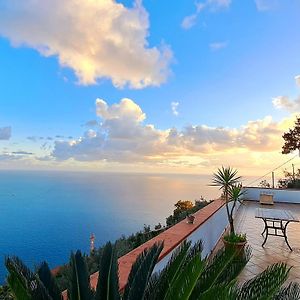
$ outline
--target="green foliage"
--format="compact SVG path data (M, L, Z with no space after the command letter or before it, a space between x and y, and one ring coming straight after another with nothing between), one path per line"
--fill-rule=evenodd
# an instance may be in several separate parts
M194 205L191 201L187 200L183 201L184 200L180 200L173 206L175 206L174 215L180 214L181 212L186 211L194 207Z
M296 189L300 189L300 169L296 169L294 173L284 170L284 178L279 179L277 184L279 188L285 188Z
M150 282L150 286L148 286L146 299L160 300L164 298L169 286L174 282L183 266L189 250L190 246L190 242L184 241L174 252L171 257L165 268L161 271L159 275L155 275L151 278L152 282ZM151 286L155 284L155 289Z
M296 150L299 150L300 148L300 117L297 117L294 128L290 129L289 130L289 131L283 134L284 144L282 148L282 154L288 154Z
M92 298L92 292L90 286L89 274L88 273L86 263L84 258L79 250L75 253L71 253L70 264L70 266L72 271L68 291L68 298L71 300L91 300Z
M99 273L96 291L95 300L109 299L112 300L119 300L120 298L119 290L118 275L118 269L117 262L116 253L115 249L110 242L105 245L101 259L99 269Z
M47 290L49 294L53 300L61 300L62 298L60 291L52 274L47 263L45 262L44 262L38 267L37 272L37 274L40 280L43 284Z
M130 273L128 279L127 285L126 285L122 299L125 300L138 300L143 299L146 293L146 288L154 268L158 260L160 254L163 248L163 243L155 244L149 249L144 250L138 257L133 265Z
M195 204L191 207L189 208L185 206L179 205L178 204L181 200L174 205L175 207L175 211L174 209L173 214L166 218L166 224L168 227L172 226L185 219L187 215L192 214L196 212L204 207L210 203L210 201L203 200L199 201L200 200L195 200ZM181 207L181 209L178 209L178 207ZM191 203L193 202L188 201Z
M0 300L11 300L15 299L11 290L9 286L7 285L3 285L5 286L0 286Z
M167 228L161 226L160 222L155 230L151 232L150 226L145 224L143 230L129 236L122 236L115 241L114 245L116 253L117 258L121 257L159 234ZM209 204L211 202L206 201L202 198L201 200L196 200L194 206L186 211L184 211L176 216L172 215L167 218L166 222L168 227L174 225L184 219L185 219L187 214L192 214ZM98 271L100 262L104 249L104 245L94 251L88 256L85 257L86 262L89 274L93 274L94 272ZM67 289L70 275L71 273L70 266L67 264L60 267L60 269L56 275L57 283L61 291Z
M5 260L5 264L9 274L7 277L7 282L9 287L13 294L15 299L20 300L31 300L33 299L30 292L30 282L33 277L33 276L28 268L16 257L7 257Z
M224 240L230 243L237 243L246 242L247 238L246 240L246 234L242 234L230 233L231 234L227 235L224 236Z
M266 181L268 180L262 180L261 182L260 180L259 186L263 188L270 188L270 183Z
M149 231L149 226L145 225L143 230L131 235L127 237L123 235L115 241L114 246L116 253L117 258L118 258L126 254L140 245L146 242L156 236L164 230L164 227L159 230ZM91 274L98 271L101 259L105 246L105 244L94 251L90 255L85 257L86 262L89 274ZM56 275L57 283L61 291L67 289L68 285L69 278L71 273L70 267L68 264L61 267L59 271Z
M213 182L212 186L218 186L220 190L227 191L228 193L229 188L234 185L238 184L241 178L240 176L237 176L238 171L233 169L230 167L226 167L226 169L223 165L222 167L218 169L217 173L214 173L213 176L212 182Z
M262 300L273 299L277 297L280 292L280 288L287 278L290 268L286 264L282 263L278 263L269 267L264 271L252 279L243 284L239 290L237 294L237 300ZM296 292L299 293L299 290Z
M223 248L218 251L216 255L208 259L204 270L201 275L192 295L195 299L199 295L203 294L208 295L210 294L209 290L214 289L215 291L215 287L221 287L223 288L233 282L245 266L250 259L251 251L252 250L247 246L241 256L235 249L227 249Z
M31 270L17 257L7 257L5 260L5 264L7 269L9 273L7 277L7 282L11 291L13 295L16 300L52 300L48 292L43 284L40 280L37 274L31 272Z
M217 172L213 174L212 182L212 186L218 186L220 190L222 190L223 195L226 203L226 210L229 223L230 227L230 231L233 235L234 231L233 214L236 203L243 194L241 185L239 183L241 177L237 175L238 171L233 169L230 167L226 167L226 169L223 165L221 169L220 167ZM229 202L233 202L232 207L229 207Z
M300 298L300 287L299 283L295 282L291 282L290 284L286 286L281 288L277 294L275 295L274 300L299 300Z
M71 255L70 261L71 267L71 273L70 284L68 293L71 300L113 300L117 299L130 300L202 300L208 299L225 300L258 300L266 299L283 300L288 299L293 300L300 299L300 288L298 284L294 283L282 288L282 284L286 279L290 269L283 263L273 265L257 276L240 286L236 282L236 278L250 258L250 250L247 246L242 255L234 250L222 249L213 257L208 259L201 257L203 243L199 242L191 247L191 242L183 242L174 253L167 265L161 272L151 275L163 248L163 244L156 244L142 253L133 264L124 293L121 298L118 290L117 261L115 250L109 242L105 247L100 264L100 272L101 276L98 283L96 293L99 297L95 298L90 286L85 259L79 251ZM43 282L47 282L47 286L51 286L48 276L47 265L42 266L41 278L45 278L41 281L37 275L33 273L17 258L12 259L8 258L6 263L8 268L10 278L17 279L10 287L17 300L54 300L49 295L50 291L46 290Z

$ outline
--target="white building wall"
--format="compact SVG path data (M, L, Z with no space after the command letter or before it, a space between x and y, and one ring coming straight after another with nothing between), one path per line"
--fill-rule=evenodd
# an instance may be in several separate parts
M214 248L224 232L228 224L226 209L225 205L224 205L196 230L189 236L187 237L187 241L192 241L192 244L196 243L197 241L202 240L203 244L203 251L202 253L204 257L210 254ZM176 248L175 248L160 261L157 264L154 270L154 272L162 270L166 265L173 253ZM241 203L238 202L236 206L235 214Z
M288 189L279 189L252 187L244 187L244 190L246 190L246 193L244 197L245 200L250 200L259 201L260 197L260 194L263 193L273 194L274 203L275 202L298 203L300 203L300 190Z

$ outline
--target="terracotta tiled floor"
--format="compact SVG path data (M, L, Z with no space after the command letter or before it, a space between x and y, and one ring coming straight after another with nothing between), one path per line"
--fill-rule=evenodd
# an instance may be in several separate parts
M296 281L300 283L300 223L291 223L288 225L287 234L289 243L294 250L290 251L285 242L284 238L279 237L269 236L264 248L261 246L265 237L260 235L264 228L263 220L255 218L255 211L258 207L290 210L294 215L300 219L300 204L289 204L277 203L272 206L261 206L258 202L246 201L239 209L235 220L236 230L237 232L246 233L248 242L252 248L252 257L239 277L239 281L243 282L251 278L264 270L267 266L277 262L284 262L291 266L292 266L289 277L287 281Z

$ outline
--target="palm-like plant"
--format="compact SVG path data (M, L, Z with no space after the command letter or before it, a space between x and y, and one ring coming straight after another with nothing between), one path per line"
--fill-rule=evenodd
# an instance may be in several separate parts
M46 287L40 278L38 274L39 272L34 273L17 257L7 257L5 260L5 264L9 274L7 278L7 282L12 293L15 299L20 300L55 300L55 297L51 297L49 293L51 292L51 287L48 286Z
M155 245L141 254L133 265L123 295L118 288L118 278L117 261L114 248L110 243L106 245L100 265L100 272L96 292L91 290L85 266L85 259L80 252L71 255L72 275L70 280L69 299L74 300L96 300L100 299L113 300L117 299L130 300L202 300L209 299L223 300L290 299L295 300L300 298L300 286L296 283L291 283L288 287L281 288L289 273L289 268L284 264L276 264L268 268L263 272L241 286L236 283L236 278L250 258L250 248L246 247L242 255L231 249L221 249L214 257L207 259L201 257L202 243L198 242L192 247L190 242L183 242L175 251L167 265L161 272L151 275L163 247L162 243ZM9 278L8 282L17 300L52 300L57 299L50 295L55 290L52 279L46 275L47 280L40 280L38 273L33 274L20 260L7 258L7 265L9 272ZM43 291L38 293L33 293L30 283L32 278L37 279L36 291Z
M233 169L230 167L226 167L226 168L222 166L222 168L219 168L217 172L213 174L213 177L212 182L213 182L212 186L218 186L221 191L222 189L226 205L226 210L230 228L230 233L233 234L236 232L234 230L233 213L235 205L236 202L234 198L230 197L230 195L233 195L232 192L232 187L237 185L242 177L236 175L238 171ZM230 210L229 203L234 200L233 208L232 206Z

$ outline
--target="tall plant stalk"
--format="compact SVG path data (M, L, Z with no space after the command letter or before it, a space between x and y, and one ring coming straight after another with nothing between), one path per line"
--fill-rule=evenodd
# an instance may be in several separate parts
M227 215L230 228L230 232L231 234L235 234L233 218L233 214L236 201L230 197L232 187L237 185L241 178L241 177L236 175L238 171L233 169L230 167L226 167L222 166L222 168L219 168L217 172L213 174L213 177L212 182L213 182L212 186L218 186L220 190L224 191L223 192L226 208ZM230 210L229 204L232 201L234 201L232 210L231 208Z

